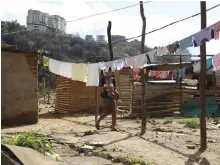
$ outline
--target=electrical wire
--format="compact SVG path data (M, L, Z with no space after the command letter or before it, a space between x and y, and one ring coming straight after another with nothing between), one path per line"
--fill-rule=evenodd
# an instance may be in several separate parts
M67 23L70 22L78 21L84 19L92 17L101 15L106 14L108 13L117 11L122 10L133 7L140 5L139 3L137 4L136 4L128 6L121 8L116 9L109 11L104 12L91 15L83 17L68 21L66 21ZM143 4L146 4L152 1L145 1L147 2L143 2Z
M170 26L175 24L189 19L197 16L201 14L202 13L198 13L193 15L180 20L172 22L172 23L165 25L159 28L153 30L146 33L145 34L145 35L150 34L154 32L158 31ZM142 36L142 34L134 37L132 37L122 40L112 43L113 44L115 44L127 41L129 40L138 38ZM206 10L207 11L209 11L215 8L220 6L220 4L218 4ZM104 46L108 45L106 44L107 45L102 45Z
M109 11L104 12L91 15L75 19L75 20L66 21L66 23L73 22L73 21L77 21L88 18L104 14L107 14L108 13L117 11L122 10L133 7L139 5L139 3L132 5L121 8L116 9ZM30 30L24 30L15 32L5 33L0 35L2 36L10 34L14 34L22 32L31 31L32 31L32 29ZM45 24L37 24L39 25L43 25L48 28L52 29L56 29L54 28L53 28L45 26ZM145 4L150 2L152 1L147 1L145 2L142 3Z
M150 34L154 32L158 31L170 26L175 24L189 19L197 16L201 14L202 13L198 13L196 14L195 14L191 16L185 18L177 21L175 21L171 23L161 27L153 30L149 32L145 33L145 35ZM129 40L138 38L142 36L142 34L134 37L132 37L122 40L112 43L112 45L115 44L127 41ZM12 34L14 34L26 31L31 31L29 30L23 30L21 31L13 32L2 34L0 35L2 36ZM207 11L209 11L220 6L220 4L218 4L206 10ZM107 44L103 44L105 45L101 45L100 47L104 47L109 45ZM51 29L53 29L52 27Z

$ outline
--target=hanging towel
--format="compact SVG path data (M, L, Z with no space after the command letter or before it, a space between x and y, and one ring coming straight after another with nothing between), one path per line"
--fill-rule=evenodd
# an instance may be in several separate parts
M59 75L67 78L72 78L72 63L64 62L60 62L59 73Z
M125 67L125 60L123 59L118 59L120 60L116 60L112 63L114 63L113 66L114 68L112 69L116 70L120 70Z
M209 41L214 38L214 31L213 26L210 26L193 35L193 41L194 47L197 47L208 41Z
M49 68L50 72L51 72L57 75L61 75L59 74L60 62L60 61L49 58Z
M192 35L188 37L183 39L184 40L179 41L180 46L180 50L181 48L182 50L188 48L188 47L192 47L193 45L193 40Z
M207 58L206 65L206 69L209 70L213 68L212 59L213 58L209 58L208 60Z
M220 53L214 56L213 57L213 70L216 71L220 70Z
M88 64L88 76L86 86L99 86L99 64L97 63L93 63L95 64Z
M82 63L78 64L74 63L72 65L72 80L84 82L87 82L87 76L88 68L88 64L84 64Z
M215 23L213 27L214 27L214 38L215 40L219 39L220 35L220 21L216 22L218 23Z
M130 58L125 58L125 67L129 67L133 68L134 64L134 57L128 57Z
M146 54L142 54L137 56L136 56L132 59L134 59L134 66L141 67L143 67L146 63L147 65L147 59Z

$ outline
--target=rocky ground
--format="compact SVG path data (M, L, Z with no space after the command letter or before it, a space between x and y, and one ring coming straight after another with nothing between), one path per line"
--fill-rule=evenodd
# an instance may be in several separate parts
M207 121L208 149L203 152L199 151L200 135L199 129L191 129L184 127L184 124L179 124L178 120L183 120L181 119L172 119L172 121L166 124L163 123L163 119L150 119L147 124L147 131L143 136L139 136L141 121L140 119L118 119L117 124L118 132L112 132L109 127L111 124L111 116L108 117L101 123L102 129L97 131L94 126L95 115L83 114L71 114L55 115L48 112L52 109L51 105L43 104L41 100L40 107L39 123L35 125L23 126L8 128L2 128L2 136L9 136L15 133L28 131L31 130L37 130L39 134L43 134L50 138L53 143L55 151L60 157L56 160L66 164L98 164L124 164L129 161L132 164L140 164L144 161L149 164L168 165L220 165L220 133L212 123ZM100 157L104 158L106 159L100 159Z

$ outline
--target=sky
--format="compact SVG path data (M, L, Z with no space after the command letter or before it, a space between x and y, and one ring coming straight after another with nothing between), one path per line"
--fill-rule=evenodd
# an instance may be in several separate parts
M104 1L98 0L94 1L72 0L53 0L49 1L43 0L8 0L0 2L0 14L1 20L17 20L21 25L26 25L26 18L28 10L31 9L39 10L47 13L51 15L60 15L68 21L82 17L123 7L139 3L139 1L113 0L112 1L108 0ZM118 11L73 22L68 22L67 25L66 32L72 34L78 34L83 38L88 34L96 35L101 34L106 35L108 21L112 21L112 29L111 31L112 35L125 35L127 38L137 36L141 34L142 26L142 21L140 15L139 6L137 6L123 10ZM152 1L152 2L144 4L144 8L146 19L146 32L153 30L170 23L200 12L200 1ZM146 35L145 43L148 47L165 46L174 42L182 39L199 31L201 27L200 22L200 15L190 19L176 24L159 31ZM207 26L211 25L220 20L220 7L219 7L207 12ZM220 53L220 39L218 40L212 40L207 43L207 54L216 54ZM218 1L207 1L207 9L219 3ZM188 48L192 54L197 55L199 54L199 48Z

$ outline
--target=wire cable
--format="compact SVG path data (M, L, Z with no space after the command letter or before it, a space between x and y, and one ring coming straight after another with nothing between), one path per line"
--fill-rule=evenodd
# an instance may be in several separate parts
M198 13L196 14L195 14L191 16L185 18L177 21L175 21L171 23L161 27L153 30L146 33L145 34L145 35L150 34L154 32L158 31L170 26L175 24L189 19L197 16L201 14L202 13ZM129 40L138 38L142 36L143 35L137 35L139 36L132 37L122 40L112 43L113 44L115 44L127 41ZM220 6L220 4L218 4L206 10L207 11L209 11L215 8ZM107 45L106 43L105 47Z
M154 32L158 31L170 26L175 24L189 19L197 16L201 14L202 13L198 13L196 14L195 14L191 16L185 18L177 21L175 21L171 23L161 27L153 30L149 32L145 33L145 35L150 34ZM142 36L143 35L137 35L139 36L132 37L122 40L112 43L112 45L115 44L127 41L129 40L138 38ZM0 35L2 36L12 34L14 34L26 31L31 31L29 30L23 30L21 31L13 32L2 34ZM220 6L220 4L218 4L206 10L207 11L209 11ZM106 45L99 46L101 47L108 46L108 44L104 44ZM48 27L49 28L53 29L54 28Z
M77 21L88 18L101 15L113 12L117 11L122 10L133 7L140 5L139 3L137 4L136 4L128 6L121 8L116 9L109 11L104 12L91 15L83 17L68 21L66 21L67 23ZM152 1L147 1L145 2L142 3L145 4L150 2Z

